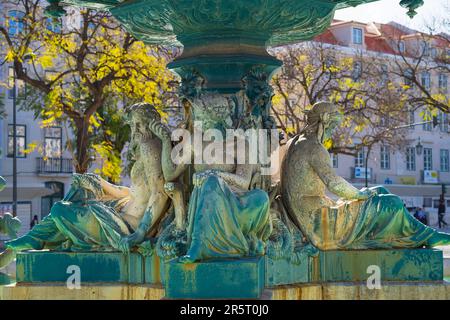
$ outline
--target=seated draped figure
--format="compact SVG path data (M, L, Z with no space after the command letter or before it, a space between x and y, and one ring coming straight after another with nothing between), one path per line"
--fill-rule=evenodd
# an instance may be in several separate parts
M10 262L18 251L33 249L52 249L78 251L119 251L128 252L134 247L142 243L149 234L155 232L162 218L170 204L170 197L165 190L166 183L161 166L161 140L148 129L150 121L157 122L162 121L158 112L152 105L144 103L138 103L127 108L132 136L129 149L133 163L130 174L131 182L131 187L116 186L93 174L74 174L70 189L63 200L54 204L49 215L22 237L6 242L6 250L0 254L0 268ZM184 217L176 217L176 228L184 229Z
M324 141L330 138L333 131L340 123L342 117L335 105L324 102L318 102L307 114L307 125L303 133L290 140L288 150L282 164L281 187L283 203L290 214L291 218L313 245L322 250L345 249L359 249L416 248L425 246L430 247L441 245L450 244L450 234L441 233L421 223L410 214L399 197L390 193L387 189L381 186L359 190L338 175L332 167L329 153L323 145ZM341 198L336 202L325 195L327 190Z
M192 179L193 189L190 196L188 206L187 251L179 260L185 263L221 258L234 258L264 255L266 243L272 230L269 207L270 203L268 195L265 191L252 187L252 182L258 169L256 165L250 164L247 152L244 163L239 163L235 150L238 144L234 139L239 139L248 149L247 140L243 137L226 137L226 129L233 129L233 122L231 116L234 110L233 102L220 94L210 93L204 93L193 98L190 102L190 106L194 123L194 132L207 132L212 129L218 134L214 139L201 141L200 146L204 156L209 153L217 155L203 162L194 162ZM193 153L187 151L177 168L167 168L174 165L168 161L163 162L163 171L167 172L167 176L176 176L168 172L184 171L187 163L192 163ZM170 136L159 134L163 142L163 157L168 158L172 152L172 146L170 142ZM171 251L172 244L161 241L159 256L165 256ZM226 163L227 155L232 161Z

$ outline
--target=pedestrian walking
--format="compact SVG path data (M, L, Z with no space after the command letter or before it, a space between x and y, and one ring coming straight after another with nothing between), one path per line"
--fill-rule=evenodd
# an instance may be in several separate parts
M418 207L417 206L414 216L415 218L424 224L427 225L426 213L425 212L422 208Z
M39 223L38 218L37 214L36 216L35 214L30 224L30 228L32 228L37 224Z
M446 210L445 201L442 195L439 201L438 212L438 218L439 228L442 228L442 225L446 226L448 225L444 220L444 218Z

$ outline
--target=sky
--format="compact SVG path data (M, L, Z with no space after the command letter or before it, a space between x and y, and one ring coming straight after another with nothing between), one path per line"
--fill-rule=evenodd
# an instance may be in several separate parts
M357 6L358 7L344 9L336 11L335 18L342 20L353 20L361 22L375 22L386 23L390 21L394 21L402 24L406 26L417 30L426 32L429 28L427 26L431 25L433 20L438 21L443 21L444 19L448 22L450 18L450 0L424 0L425 4L416 10L418 14L411 20L406 14L407 10L399 5L400 0L381 0L375 2ZM450 32L448 24L445 28L441 23L435 23L434 25L441 25L438 31Z

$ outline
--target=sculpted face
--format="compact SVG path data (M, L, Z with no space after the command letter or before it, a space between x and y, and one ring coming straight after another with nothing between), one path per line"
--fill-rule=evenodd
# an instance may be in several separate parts
M132 117L131 118L131 126L132 130L135 134L140 135L144 134L146 130L148 130L145 125L145 121L143 121L142 117L137 113L133 113Z

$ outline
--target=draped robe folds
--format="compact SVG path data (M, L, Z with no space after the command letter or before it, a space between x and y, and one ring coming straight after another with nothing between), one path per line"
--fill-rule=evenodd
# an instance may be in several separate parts
M17 250L31 247L36 250L47 248L60 248L66 241L70 241L72 250L90 250L103 251L116 250L119 242L122 237L131 234L133 231L131 227L122 217L120 210L124 203L127 199L108 201L102 201L89 190L76 185L71 188L62 201L57 202L52 206L50 214L43 219L40 223L36 225L25 235L17 239L6 242L6 247ZM93 178L85 174L85 179L93 179Z
M334 206L325 206L312 212L301 212L292 208L297 220L302 230L313 245L322 250L347 249L378 249L401 248L416 248L427 245L428 240L437 234L435 230L423 224L412 216L407 210L399 197L390 193L386 188L380 186L372 188L377 193L366 200L352 200L340 201Z
M269 209L269 199L267 193L259 189L237 193L232 191L230 187L220 178L216 176L209 176L201 186L196 186L191 195L189 205L189 229L190 243L187 255L194 261L216 258L228 258L259 255L264 255L265 243L271 232Z

